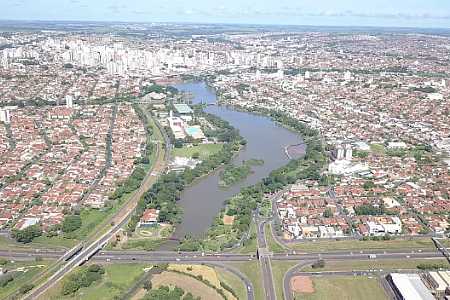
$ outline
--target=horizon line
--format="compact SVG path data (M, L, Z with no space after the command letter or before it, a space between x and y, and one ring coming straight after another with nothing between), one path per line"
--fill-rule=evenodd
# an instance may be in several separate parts
M405 26L398 26L392 25L388 26L378 25L322 25L300 24L285 24L263 23L218 22L205 22L183 21L130 21L108 20L66 20L62 19L58 20L42 19L4 19L0 18L0 23L7 22L22 22L26 23L35 22L64 22L87 23L115 23L132 24L130 23L139 24L180 24L203 25L224 25L247 26L262 26L285 27L283 26L292 27L305 27L328 28L369 28L377 29L375 28L384 29L406 29L437 30L441 30L450 31L450 27L427 27Z

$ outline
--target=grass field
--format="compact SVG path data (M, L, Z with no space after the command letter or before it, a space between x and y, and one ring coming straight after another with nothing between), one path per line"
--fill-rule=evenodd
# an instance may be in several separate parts
M448 264L447 260L439 258L439 259L406 259L379 260L368 260L360 261L362 260L350 261L325 261L325 268L314 269L311 267L306 267L301 270L304 271L341 271L364 270L369 270L373 269L377 270L381 269L385 270L398 269L416 269L417 265L422 263L429 264L429 263L444 264L444 265Z
M430 238L413 238L415 239L407 240L397 239L385 241L361 241L353 240L331 241L323 241L294 243L288 244L288 247L295 250L307 252L336 251L341 251L364 250L368 249L372 250L381 249L379 250L388 249L409 249L413 250L424 249L435 249L435 246Z
M172 156L191 157L195 152L199 153L199 157L200 159L204 159L211 155L216 153L220 151L224 145L220 144L199 144L201 145L189 147L175 148L172 151Z
M246 300L247 298L247 293L245 285L237 276L231 273L220 268L216 267L215 269L217 273L219 280L224 282L229 286L235 291L237 295L239 300Z
M316 300L329 299L352 300L358 300L362 299L369 300L383 300L388 299L377 278L358 277L346 276L330 276L328 277L314 277L313 281L315 292L311 294L299 293L295 294L295 299Z
M272 234L271 228L271 224L267 223L265 225L265 235L268 246L270 250L271 251L275 253L280 253L285 252L285 250L274 238Z
M264 289L262 283L262 279L261 272L259 264L259 262L255 260L252 261L239 263L230 263L231 266L235 267L240 270L243 274L247 276L248 279L252 282L254 291L255 299L264 299Z
M0 288L0 299L5 299L11 294L16 292L19 288L25 284L30 283L31 279L36 275L46 268L52 262L48 261L41 261L37 262L17 262L13 263L9 262L1 267L13 271L19 268L24 268L28 271L24 272L18 272L13 281L9 283L4 287Z
M221 300L223 299L213 288L208 286L199 280L186 275L170 272L165 272L153 276L152 280L152 284L153 288L157 288L161 286L176 286L184 290L186 293L189 292L195 297L199 297L202 299Z
M286 272L291 268L299 263L299 261L275 261L271 260L272 268L272 272L275 289L277 299L284 299L283 294L283 279Z

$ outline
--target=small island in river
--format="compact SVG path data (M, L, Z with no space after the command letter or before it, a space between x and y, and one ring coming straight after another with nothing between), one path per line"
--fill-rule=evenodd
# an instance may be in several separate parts
M238 166L231 164L227 165L224 169L220 174L219 186L225 188L230 186L243 180L252 173L252 166L263 165L264 161L260 159L252 159L248 160L242 161L242 165Z

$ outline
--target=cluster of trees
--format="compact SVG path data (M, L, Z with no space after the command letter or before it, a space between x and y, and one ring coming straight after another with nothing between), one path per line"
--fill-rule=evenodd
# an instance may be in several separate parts
M171 86L164 86L154 83L152 85L148 85L144 87L142 92L142 96L153 92L158 93L172 94L176 94L179 92L175 87Z
M324 268L325 266L325 261L323 259L319 259L321 260L318 260L311 265L311 267L315 269L320 268Z
M220 151L210 156L199 164L193 169L187 168L181 173L170 172L161 176L155 184L144 195L138 204L135 212L128 224L129 231L134 231L139 220L146 208L155 208L160 210L159 217L159 222L165 222L173 224L179 222L181 218L181 210L176 203L179 199L181 193L185 187L190 184L196 179L207 174L221 165L226 164L230 162L235 152L239 150L242 144L242 138L239 134L229 123L209 114L204 114L205 117L217 127L216 133L225 144Z
M200 297L194 297L191 293L187 293L186 296L184 290L178 287L171 288L167 286L161 286L157 289L153 289L148 292L143 299L144 300L200 300Z
M220 174L220 178L219 185L222 187L227 187L232 185L246 178L251 172L251 168L249 165L244 163L242 166L227 165L224 169Z
M65 217L62 223L62 231L65 233L69 233L81 228L82 224L82 220L80 216L81 215L69 215Z
M13 275L9 273L5 274L0 277L0 286L1 288L6 287L9 283L13 281L14 279Z
M355 214L358 215L381 215L385 213L386 212L384 206L382 205L376 206L368 204L366 205L361 205L354 208Z
M145 169L139 166L134 169L134 170L130 176L124 181L118 184L118 185L113 194L108 197L112 200L115 200L120 198L125 194L129 193L139 188L140 185L146 174Z
M88 287L94 282L101 279L103 274L106 273L102 265L93 264L88 267L68 276L67 280L63 282L62 293L64 295L69 295L73 294L83 287Z
M22 230L12 230L12 237L17 241L23 243L28 243L32 242L34 238L41 236L43 232L42 231L41 227L37 224L35 225L29 226Z
M421 270L436 270L445 269L448 267L444 264L440 263L422 263L417 265L417 268Z

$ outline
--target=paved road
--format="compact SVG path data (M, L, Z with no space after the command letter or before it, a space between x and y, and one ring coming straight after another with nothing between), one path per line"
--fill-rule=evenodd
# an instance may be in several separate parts
M235 275L244 283L246 287L247 299L250 300L254 300L254 289L253 285L249 279L242 273L238 270L232 267L226 265L214 263L215 264L207 264L209 265L218 267L223 269L234 274Z
M259 219L258 214L258 210L256 213L255 221L257 225L257 238L258 250L260 265L262 273L263 281L263 285L265 292L265 298L268 300L277 300L276 296L273 279L270 257L271 257L271 253L268 252L266 239L265 238L265 221Z
M212 261L227 262L242 262L256 259L255 255L251 254L219 253L205 253L203 256L201 252L183 252L161 251L155 252L126 250L128 251L100 251L93 255L92 260L106 260L119 261L123 260L134 261L187 261L208 262ZM393 250L391 251L373 251L365 253L353 252L339 252L296 254L266 254L274 261L314 261L319 259L330 260L369 260L369 254L376 254L376 260L389 259L430 259L443 258L443 255L437 251L430 251L414 252L403 250ZM15 259L32 260L38 257L50 259L59 259L65 252L57 250L37 251L30 250L16 251L8 251L0 250L0 256L10 259Z
M161 144L157 143L157 159L153 167L148 172L141 185L138 190L133 193L125 206L121 208L112 220L114 225L109 230L94 241L83 248L82 251L66 263L57 271L53 274L42 284L30 292L24 299L30 300L32 299L36 299L52 286L64 277L68 273L81 264L89 259L110 240L113 236L117 234L123 225L127 223L141 197L151 186L158 178L152 174L163 172L165 165L164 155L161 154Z

